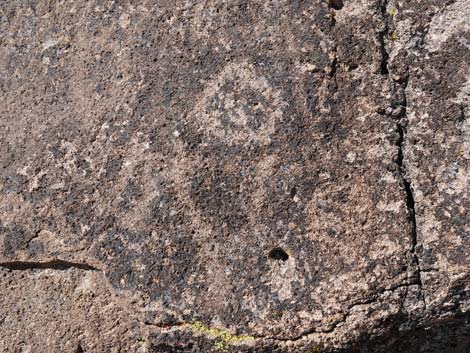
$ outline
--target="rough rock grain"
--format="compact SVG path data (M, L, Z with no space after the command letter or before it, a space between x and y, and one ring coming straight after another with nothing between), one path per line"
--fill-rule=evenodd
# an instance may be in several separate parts
M287 0L29 1L1 1L0 7L0 352L296 352L432 352L470 352L470 250L469 219L470 1Z

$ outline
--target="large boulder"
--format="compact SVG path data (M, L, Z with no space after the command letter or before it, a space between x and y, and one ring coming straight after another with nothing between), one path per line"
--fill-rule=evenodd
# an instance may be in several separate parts
M283 352L433 352L470 352L470 238L469 231L470 1L287 0L31 1L1 1L0 7L0 352Z

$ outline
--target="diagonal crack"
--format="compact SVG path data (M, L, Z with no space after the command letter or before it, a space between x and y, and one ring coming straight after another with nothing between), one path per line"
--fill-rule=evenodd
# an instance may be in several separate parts
M84 263L80 263L61 260L50 260L52 261L42 262L20 261L16 261L4 262L0 263L0 268L5 268L14 271L21 271L35 269L39 269L43 270L45 269L62 270L66 270L72 268L88 271L102 271L94 266Z

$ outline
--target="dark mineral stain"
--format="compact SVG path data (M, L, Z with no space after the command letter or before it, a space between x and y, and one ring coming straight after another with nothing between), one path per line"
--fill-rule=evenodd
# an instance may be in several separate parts
M22 175L17 174L13 175L9 175L4 177L3 180L3 184L4 184L3 188L4 192L9 193L20 193L24 188L27 183L27 178Z
M15 224L12 228L6 230L6 235L4 239L4 254L7 256L13 256L17 250L25 250L29 243L34 238L34 234L31 232L29 232L24 228Z
M220 161L218 165L211 168L203 169L199 170L192 181L192 186L191 195L197 205L203 212L206 217L210 218L213 224L217 226L221 226L225 224L230 230L240 229L246 221L247 216L242 206L244 201L240 194L240 187L243 178L240 172L231 174L224 171L226 165L230 165L230 162Z
M142 187L134 181L130 180L127 185L121 196L123 200L121 201L120 206L124 209L128 210L131 206L132 202L140 198L143 194Z
M147 293L152 300L159 299L165 302L178 302L189 277L196 271L201 271L200 267L194 262L197 257L196 246L190 236L176 233L176 230L171 230L171 221L165 229L160 229L161 233L158 239L152 239L150 232L136 232L123 228L114 228L109 230L97 249L97 256L99 260L110 264L112 269L107 276L113 285L121 288L142 290ZM135 268L131 265L136 262L141 264L146 270ZM133 250L131 244L145 244Z
M150 351L153 353L176 353L189 352L191 349L191 347L187 348L188 347L172 346L163 343L162 344L154 345L151 346Z
M108 160L108 161L105 166L105 175L107 179L111 179L111 180L115 179L118 175L121 169L122 165L122 157L118 157L113 159Z

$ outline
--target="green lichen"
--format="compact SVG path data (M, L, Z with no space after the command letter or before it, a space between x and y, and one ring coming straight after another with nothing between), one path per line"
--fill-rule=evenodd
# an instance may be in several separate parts
M236 335L232 333L227 330L219 328L211 328L204 325L198 321L194 321L190 326L194 332L203 334L217 338L219 340L214 344L214 348L220 350L226 350L230 344L234 344L241 343L245 341L253 340L254 338L253 336L243 335Z

